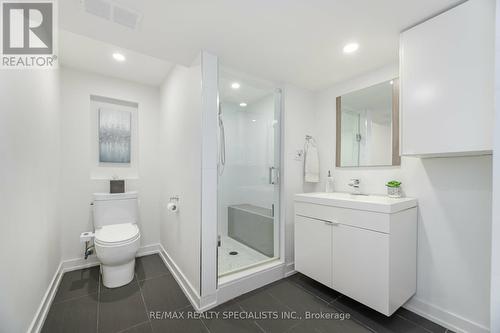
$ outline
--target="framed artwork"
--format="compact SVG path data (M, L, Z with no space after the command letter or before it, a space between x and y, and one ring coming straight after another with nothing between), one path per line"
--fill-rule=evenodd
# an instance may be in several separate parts
M126 110L109 109L105 108L99 108L98 126L99 142L99 163L112 163L129 164L131 161L131 112Z

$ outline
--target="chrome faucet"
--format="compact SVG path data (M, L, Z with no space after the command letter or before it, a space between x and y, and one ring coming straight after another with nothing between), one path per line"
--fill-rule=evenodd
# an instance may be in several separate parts
M352 194L359 195L361 194L360 189L360 180L355 178L350 180L348 184L352 189L351 195Z

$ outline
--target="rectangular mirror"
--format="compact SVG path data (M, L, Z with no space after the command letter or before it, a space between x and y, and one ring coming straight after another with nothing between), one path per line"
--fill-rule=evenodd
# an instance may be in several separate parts
M336 110L336 167L389 166L400 165L399 144L399 83L397 78L337 97Z

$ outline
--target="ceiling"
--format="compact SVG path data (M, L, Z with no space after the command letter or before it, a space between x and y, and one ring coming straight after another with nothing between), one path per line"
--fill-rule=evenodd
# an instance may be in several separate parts
M219 56L221 64L272 81L290 83L313 90L359 75L397 61L399 32L445 9L463 1L459 0L255 0L248 1L238 0L142 0L113 0L112 2L131 9L138 13L141 19L137 27L133 29L87 13L83 7L84 0L67 0L59 2L59 20L61 28L131 50L175 63L189 65L202 48ZM355 54L345 55L342 51L343 46L350 41L357 41L361 46Z
M62 65L69 67L133 81L149 85L159 86L163 81L170 70L175 64L137 52L125 49L121 47L86 37L63 30L59 30L59 60ZM126 56L126 61L121 63L114 60L112 56L116 51Z
M225 68L221 68L219 79L219 96L221 101L227 103L231 103L239 105L241 103L245 103L250 106L251 104L264 98L274 93L274 87L271 83L256 79L244 74L235 72ZM233 83L237 83L241 86L237 89L232 88Z

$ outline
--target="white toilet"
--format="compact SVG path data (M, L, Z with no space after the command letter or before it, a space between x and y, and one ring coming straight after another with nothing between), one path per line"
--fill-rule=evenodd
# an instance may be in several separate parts
M96 254L101 263L101 270L104 287L112 288L120 287L127 284L132 281L134 277L135 257L140 245L140 232L137 225L138 217L138 206L137 191L117 194L97 193L94 194L93 212L95 232L94 237L94 242Z

